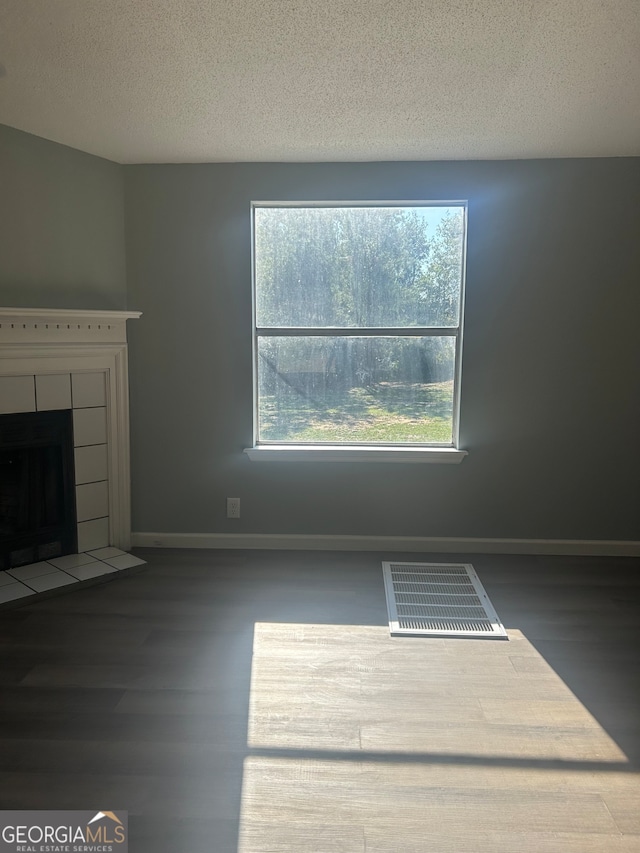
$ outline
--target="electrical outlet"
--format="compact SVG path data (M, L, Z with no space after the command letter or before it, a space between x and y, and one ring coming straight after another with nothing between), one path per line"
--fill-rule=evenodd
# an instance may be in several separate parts
M240 518L240 498L236 497L227 497L227 518Z

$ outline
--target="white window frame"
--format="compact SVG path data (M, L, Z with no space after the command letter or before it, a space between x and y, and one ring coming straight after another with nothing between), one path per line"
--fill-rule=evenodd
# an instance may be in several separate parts
M468 452L459 448L460 403L465 286L468 205L466 200L408 201L252 201L251 210L252 337L253 373L253 446L244 451L252 461L287 462L291 461L429 463L459 464ZM256 284L255 209L269 207L273 208L292 207L298 208L381 207L443 207L459 206L464 208L464 225L462 255L459 321L457 327L364 327L258 327L256 313ZM443 336L456 338L452 416L452 445L438 444L405 445L376 443L285 443L258 439L259 419L258 378L258 339L262 336L285 336L313 337L326 335L335 336L381 337L385 335L415 337L430 337Z

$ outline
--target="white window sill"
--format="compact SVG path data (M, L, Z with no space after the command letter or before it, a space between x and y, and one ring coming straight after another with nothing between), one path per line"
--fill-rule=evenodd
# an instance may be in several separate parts
M427 447L409 448L377 447L373 446L351 447L312 445L262 445L255 447L247 448L243 451L252 461L263 462L377 462L433 464L459 464L468 453L466 451L448 447L444 448Z

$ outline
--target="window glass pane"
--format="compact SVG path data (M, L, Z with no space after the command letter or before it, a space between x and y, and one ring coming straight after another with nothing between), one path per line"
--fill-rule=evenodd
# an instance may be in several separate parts
M257 325L264 327L309 327L458 326L459 318L464 232L464 207L460 205L445 206L375 207L255 207L254 214L256 304Z
M424 444L451 444L455 348L455 337L260 337L258 344L259 441L302 442Z

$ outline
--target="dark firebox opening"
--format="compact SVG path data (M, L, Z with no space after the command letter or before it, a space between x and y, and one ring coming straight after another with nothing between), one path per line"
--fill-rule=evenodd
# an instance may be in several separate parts
M72 410L0 415L0 571L77 552Z

